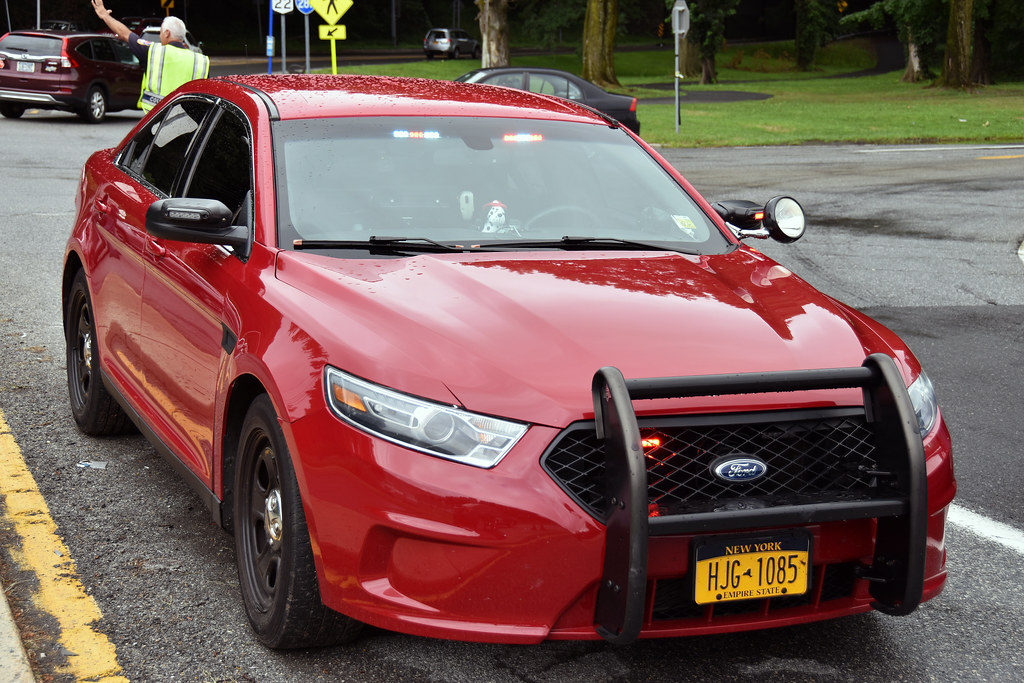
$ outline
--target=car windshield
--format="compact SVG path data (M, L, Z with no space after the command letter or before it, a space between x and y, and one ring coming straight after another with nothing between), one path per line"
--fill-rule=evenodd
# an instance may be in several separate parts
M583 240L562 240L565 236L590 238L588 245L628 241L694 253L722 253L732 245L681 186L649 154L622 130L602 125L519 119L452 117L351 117L331 119L286 121L275 123L280 247L291 249L297 240L316 242L368 242L385 237L450 244L531 248L544 247L544 240L580 246Z

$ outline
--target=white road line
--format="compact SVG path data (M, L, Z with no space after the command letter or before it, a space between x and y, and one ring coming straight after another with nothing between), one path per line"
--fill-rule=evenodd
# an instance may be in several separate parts
M864 148L855 150L856 153L867 154L888 153L924 152L947 151L957 151L966 150L970 151L983 150L1001 150L1024 149L1024 145L1018 144L1008 144L1004 145L961 145L927 146L913 146L909 145L905 147L871 148Z
M1018 256L1023 263L1024 261L1024 242L1022 242L1018 250Z
M962 528L982 538L995 542L1024 556L1024 532L1001 522L996 521L957 505L953 504L949 506L948 518L949 523Z

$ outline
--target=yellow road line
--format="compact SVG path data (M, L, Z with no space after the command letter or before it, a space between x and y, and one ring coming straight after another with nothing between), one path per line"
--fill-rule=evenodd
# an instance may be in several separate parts
M56 618L60 631L58 640L69 653L67 665L60 672L72 675L75 680L108 683L127 682L118 663L115 648L106 635L97 631L92 625L103 616L92 596L88 595L78 577L75 563L57 531L56 525L3 415L0 410L0 493L6 500L6 514L21 542L21 548L11 548L12 557L22 570L31 571L38 579L38 587L33 597L36 607Z
M998 160L1015 159L1024 158L1024 155L1004 155L1000 156L983 156L977 158L980 160Z

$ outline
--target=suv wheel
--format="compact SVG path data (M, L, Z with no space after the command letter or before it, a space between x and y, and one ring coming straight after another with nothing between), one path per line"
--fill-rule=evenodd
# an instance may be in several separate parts
M16 119L21 117L25 111L25 107L24 105L9 103L0 103L0 115L7 118Z
M79 112L79 116L84 120L90 123L101 123L107 114L107 100L105 92L98 86L92 86L89 91L86 100L85 108Z

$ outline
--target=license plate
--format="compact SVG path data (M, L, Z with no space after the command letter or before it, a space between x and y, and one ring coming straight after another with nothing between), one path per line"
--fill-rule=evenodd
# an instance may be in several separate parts
M811 539L809 534L800 531L765 535L711 537L694 542L694 597L697 604L704 604L805 594L808 590L811 554Z
M16 69L19 72L34 72L34 68L35 64L32 62L18 61Z

